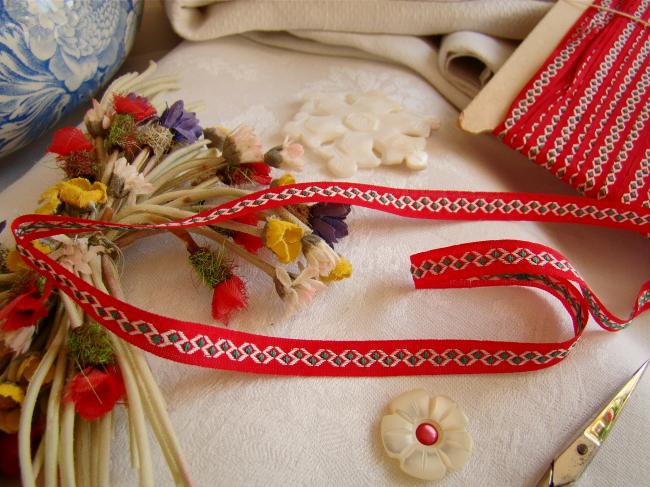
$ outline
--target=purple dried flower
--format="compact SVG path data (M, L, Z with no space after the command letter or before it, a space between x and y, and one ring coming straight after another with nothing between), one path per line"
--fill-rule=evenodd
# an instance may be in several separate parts
M315 233L323 239L331 246L340 239L348 235L348 228L345 219L350 212L351 206L347 205L332 203L318 203L310 207L310 213L309 222Z
M6 220L0 222L0 233L2 233L2 232L6 226Z
M186 112L184 109L184 104L182 100L179 100L166 109L161 115L159 120L162 125L173 131L175 140L180 142L193 143L202 135L203 131L194 112Z

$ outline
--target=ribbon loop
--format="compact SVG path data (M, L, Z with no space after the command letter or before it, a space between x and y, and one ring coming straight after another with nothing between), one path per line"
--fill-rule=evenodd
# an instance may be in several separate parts
M518 240L484 241L428 251L411 256L411 270L416 288L499 286L527 286L545 290L560 300L573 320L574 337L559 343L525 343L502 341L420 339L416 340L369 340L365 341L305 340L251 334L223 327L187 322L160 316L133 306L101 291L78 277L31 245L30 241L48 236L120 229L125 230L188 228L228 220L248 213L297 203L328 202L362 206L410 218L454 220L525 220L591 224L632 230L642 233L650 232L650 209L584 198L516 193L485 193L409 190L349 183L318 182L270 188L223 204L187 219L156 225L130 225L43 215L28 215L17 218L12 225L18 250L30 265L73 299L88 315L126 341L149 352L174 361L210 368L269 374L317 376L368 376L513 372L533 370L556 364L565 357L575 345L587 323L589 311L601 326L613 331L623 328L629 322L615 317L605 309L568 261L558 252L546 246ZM642 288L630 319L650 308L650 280Z

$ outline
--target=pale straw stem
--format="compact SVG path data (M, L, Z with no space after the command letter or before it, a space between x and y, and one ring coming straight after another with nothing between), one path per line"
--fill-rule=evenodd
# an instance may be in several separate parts
M89 423L90 429L90 468L92 485L95 487L99 487L99 468L100 460L99 456L100 452L100 431L101 429L100 420L99 418Z
M137 91L138 88L143 86L144 84L157 69L157 64L152 61L149 65L146 70L141 73L136 72L126 74L127 78L124 83L120 84L118 89L117 87L112 90L115 92L119 92L127 94L131 91Z
M180 446L172 428L166 409L166 405L158 387L153 378L151 371L140 350L139 350L123 342L125 354L140 384L144 406L168 465L177 484L189 486L192 484L186 463L182 455ZM101 268L97 260L92 262L94 280L99 283L97 287L104 292L109 292L118 299L124 300L124 295L118 279L116 270L111 260L106 256L102 256Z
M83 324L84 316L83 311L81 311L71 298L64 292L60 290L59 294L62 302L68 315L70 322L71 328L77 328Z
M59 455L60 421L60 413L63 389L67 367L67 355L65 347L61 347L59 351L47 406L46 419L46 428L42 442L45 446L44 481L44 487L56 487L58 482L58 477L57 466Z
M144 408L150 423L174 480L177 485L190 485L189 474L185 465L181 465L182 461L180 457L180 448L174 451L169 433L161 422L161 418L159 412L154 405L152 395L145 382L142 369L138 368L132 352L139 353L127 344L124 344L124 350L130 361L131 366L137 371L136 375L138 379L140 388L143 392L142 396ZM166 408L163 402L162 409ZM149 368L145 362L145 366L148 370Z
M201 140L182 148L174 151L165 158L154 168L146 176L146 180L150 182L158 177L168 169L173 166L178 162L182 162L185 158L190 157L204 148L210 141L205 140Z
M130 459L132 469L136 469L136 470L140 468L139 453L137 437L135 426L134 419L131 414L128 414L128 433L129 437Z
M146 147L140 151L131 164L133 166L141 173L143 167L147 161L150 154L151 154L151 149L148 147Z
M148 450L148 441L144 438L146 443L145 450L142 452L140 430L144 428L144 419L142 419L142 425L137 425L137 411L130 407L128 416L129 424L129 439L132 468L139 469L147 454ZM100 261L100 257L98 256L90 262L92 273L86 280L103 292L108 292L103 282ZM116 337L108 331L106 331L113 344L114 351L117 358L119 367L122 372L126 385L126 368L133 378L133 373L130 363L123 354L118 354L116 342ZM138 394L136 398L132 396L133 388L127 388L127 393L128 401L130 406L141 398L137 389L137 384L135 384L135 392ZM140 407L140 413L142 413L142 407ZM141 482L143 481L141 472Z
M67 328L67 320L62 315L60 307L53 326L54 338L42 358L28 386L22 406L19 427L18 439L19 441L19 457L21 473L22 487L31 487L35 486L35 475L32 467L31 446L31 426L34 411L40 390L47 375L64 341Z
M115 163L117 159L118 151L113 151L108 157L107 161L104 168L101 178L101 182L106 185L110 184L110 179L112 175Z
M99 481L99 487L110 487L110 462L111 452L112 430L112 420L113 412L109 410L99 421L100 427L98 443L99 455L98 475Z
M147 161L146 165L144 167L141 171L142 174L145 174L151 171L157 164L160 160L159 155L158 155L154 153Z
M214 165L200 164L196 168L183 172L181 175L169 178L165 178L166 180L164 183L156 187L152 194L160 194L162 193L176 190L180 188L185 188L192 187L192 183L198 179L205 177L208 174L214 174L218 165Z
M75 471L74 448L75 436L74 438L75 422L75 417L74 404L66 402L63 406L63 411L61 419L61 434L60 443L61 447L59 461L61 476L62 487L76 487Z
M78 485L92 487L93 485L91 471L90 451L91 447L90 426L89 422L79 416L76 427L75 458L75 464L77 472L77 481Z
M185 204L206 199L210 199L224 197L233 197L235 198L249 194L248 191L230 187L200 188L198 186L191 189L186 189L168 192L143 201L142 204L159 204L164 203L168 205L176 206L178 201Z
M38 447L36 453L34 457L33 464L34 476L38 481L43 465L45 448L43 442L41 442Z
M195 216L194 212L179 209L161 205L140 204L129 208L120 213L125 217L135 213L148 213L167 217L173 219L180 219ZM261 237L263 235L262 230L254 226L232 221L225 221L212 224L222 228L249 234L255 236ZM118 220L119 223L124 220Z
M153 184L156 192L160 192L167 186L173 185L177 186L188 180L199 176L209 171L214 172L218 166L224 163L219 157L207 157L193 158L177 164L155 178L146 178L148 182Z
M140 487L151 487L154 485L153 472L149 442L144 417L142 401L133 371L129 366L120 339L110 332L107 333L112 342L120 369L122 372L126 388L129 407L129 417L133 419L133 424L135 439L137 443L138 457L139 459Z
M215 176L202 182L198 184L193 188L198 189L200 189L207 188L211 186L215 183L217 183L221 181L220 177L219 176Z

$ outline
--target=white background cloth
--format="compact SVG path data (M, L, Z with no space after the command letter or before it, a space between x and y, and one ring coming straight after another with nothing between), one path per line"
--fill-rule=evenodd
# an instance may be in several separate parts
M428 485L403 476L396 463L383 453L378 427L390 399L414 387L452 397L468 414L476 449L465 468L435 485L454 486L532 485L561 447L650 354L650 316L642 316L626 331L613 334L601 330L592 322L577 349L560 365L531 374L370 378L312 378L260 376L201 369L150 358L150 362L166 398L173 423L199 486L229 485L310 486L349 485L395 486ZM436 247L489 238L520 238L547 244L561 251L574 263L601 298L617 312L627 314L640 284L650 276L650 243L643 237L626 232L560 224L443 222L413 221L354 207L349 219L350 235L337 248L354 266L353 278L330 286L307 311L288 321L279 321L280 303L269 281L243 263L239 269L250 283L250 308L233 319L233 328L272 335L324 339L454 338L536 341L558 341L571 336L569 319L559 304L540 292L524 289L414 290L409 274L409 254ZM397 187L448 189L525 191L573 194L571 189L490 136L469 136L456 128L457 113L424 80L402 67L364 60L330 58L265 47L242 38L226 38L203 43L181 45L160 62L160 74L181 74L184 88L166 99L203 100L206 106L198 115L204 125L248 123L256 127L268 146L280 140L279 131L299 107L299 94L317 90L346 93L380 89L415 112L440 117L443 126L429 140L430 167L419 174L398 167L359 172L353 180ZM157 236L127 249L123 280L130 302L155 312L194 321L210 323L210 292L198 284L176 239ZM644 485L650 473L649 444L650 377L645 378L583 480L583 486ZM38 194L61 176L48 157L0 194L1 219L33 210ZM112 482L116 487L135 485L136 476L129 466L125 414L118 414L113 452ZM312 160L298 181L333 179L322 164ZM172 485L161 454L155 448L155 470L159 485ZM7 181L3 167L0 183Z

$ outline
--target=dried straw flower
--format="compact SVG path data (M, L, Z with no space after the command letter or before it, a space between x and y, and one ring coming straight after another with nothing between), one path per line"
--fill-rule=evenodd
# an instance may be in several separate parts
M147 146L151 148L155 156L159 158L171 147L174 136L170 129L155 123L151 123L137 128L137 141L143 146Z

